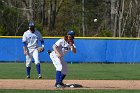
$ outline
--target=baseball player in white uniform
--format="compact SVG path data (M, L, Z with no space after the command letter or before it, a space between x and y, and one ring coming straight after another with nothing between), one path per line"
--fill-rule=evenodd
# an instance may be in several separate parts
M23 46L24 55L26 56L26 72L27 78L30 78L31 62L32 64L31 60L32 62L32 58L34 58L35 63L37 71L38 77L39 79L42 78L41 75L40 66L39 55L39 51L36 49L40 46L38 46L38 42L41 41L41 44L44 49L44 42L42 36L39 31L35 29L35 24L33 22L29 22L29 30L28 30L25 32L24 33L22 38Z
M53 46L53 50L50 54L50 57L56 69L56 81L55 86L56 88L60 88L64 87L63 80L65 77L68 71L67 66L67 64L64 60L63 56L70 50L74 53L76 53L76 46L74 44L74 40L73 42L74 36L75 33L73 31L69 31L66 36L62 39L59 39Z

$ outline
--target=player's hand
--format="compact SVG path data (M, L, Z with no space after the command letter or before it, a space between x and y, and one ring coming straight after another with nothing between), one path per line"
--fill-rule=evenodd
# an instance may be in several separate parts
M44 51L44 47L38 47L37 49L39 53Z
M72 47L74 43L74 42L72 39L69 43Z
M24 51L24 55L27 55L27 51Z

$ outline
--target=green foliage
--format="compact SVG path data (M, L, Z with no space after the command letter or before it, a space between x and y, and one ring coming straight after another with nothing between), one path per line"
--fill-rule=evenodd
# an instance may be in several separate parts
M83 14L82 7L82 1L80 0L64 0L57 15L55 21L56 19L55 29L51 30L53 31L48 31L48 27L47 29L48 24L42 26L40 23L42 19L41 11L39 10L40 8L36 6L34 6L39 4L38 1L35 1L36 4L33 6L34 10L34 21L37 22L37 27L41 32L43 35L58 36L64 36L70 28L71 29L75 31L77 36L82 36L82 12ZM22 35L25 30L26 30L27 26L26 27L27 21L25 21L19 29L17 29L18 27L24 20L27 20L26 17L25 11L19 11L17 8L19 7L23 4L20 3L23 1L19 1L15 2L17 3L16 8L11 7L7 7L9 6L5 4L9 2L7 1L5 1L5 3L0 2L1 4L0 9L2 10L0 22L0 25L2 25L8 33L7 35L15 35L16 32L16 35ZM94 18L100 17L100 21L101 20L104 12L103 12L105 8L104 7L104 3L101 1L103 0L85 0L85 16L87 32L86 34L87 36L95 34L97 30L96 30L100 24L100 23L97 24L95 29L93 23ZM49 5L48 7L50 1L46 1L46 5L47 9L49 9ZM58 1L57 0L58 6L60 1ZM47 11L46 9L46 13L48 17ZM15 3L14 1L13 4ZM48 18L47 21L48 23ZM101 8L100 6L101 4Z
M102 30L99 34L98 36L101 37L112 37L112 32L108 30Z
M19 17L18 14L19 14L18 11L14 10L16 9L6 7L6 8L3 9L3 13L1 17L0 25L4 27L6 29L4 31L7 31L5 32L6 34L7 35L13 35L14 36L16 32L17 24L17 18Z
M8 33L3 26L0 26L0 36L4 36L8 35Z
M122 18L121 20L120 17L122 10L122 5L123 5L121 0L115 0L116 16L115 14L111 15L111 4L111 0L83 0L85 1L84 6L84 10L86 11L81 10L83 9L83 5L82 0L62 0L62 6L61 4L59 9L58 7L59 5L61 0L46 0L41 1L37 0L32 0L33 18L30 18L35 21L37 25L37 27L45 37L46 33L47 35L52 36L64 36L70 28L77 32L76 33L77 36L81 36L83 35L82 31L83 25L82 26L83 20L82 21L83 15L84 12L85 16L84 14L85 22L85 30L86 28L85 36L97 36L95 35L104 36L109 36L109 37L114 35L117 36L121 34L121 36L126 37L124 36L131 37L136 37L138 36L139 26L139 17L140 13L139 9L140 5L139 6L140 1L138 0L125 0L124 5L124 9ZM27 15L30 16L29 10L29 4L28 0L1 0L0 3L0 25L2 30L4 27L3 33L1 30L1 35L22 35L25 30L27 30L28 26L27 28L28 19ZM56 10L55 10L50 13L52 13L50 16L48 12L51 8L55 9L56 6ZM110 32L111 29L112 31L115 27L116 30L115 33ZM93 21L96 17L98 20L96 23ZM113 22L117 24L114 27L112 23ZM119 27L119 25L120 19L121 21L122 22ZM102 27L104 27L105 25L104 31L102 31ZM54 15L56 14L56 16L52 16L53 13ZM59 12L56 12L58 8ZM53 5L51 6L50 1ZM54 18L55 21L51 20ZM52 23L51 25L49 24ZM48 28L50 27L51 29Z
M46 36L46 30L44 29L43 28L41 24L37 23L36 24L36 28L39 32L40 30L40 33L43 35L41 36Z
M56 26L57 32L55 33L57 33L61 36L66 35L67 31L69 30L73 30L75 31L78 36L79 34L79 32L77 32L81 29L80 25L81 26L80 24L82 23L81 18L81 7L79 3L75 3L75 1L68 0L64 0L63 6L62 6L58 15L57 14Z
M22 35L25 30L27 30L27 18L26 20L22 13L22 11L20 11L15 8L8 7L8 5L5 5L5 3L0 2L1 3L3 4L0 6L0 18L1 16L0 21L0 23L1 35L14 36L15 34L20 35ZM6 2L5 0L4 2Z
M74 31L75 32L75 36L78 36L80 34L79 31L79 27L78 27L75 25L71 25L69 28L69 29Z

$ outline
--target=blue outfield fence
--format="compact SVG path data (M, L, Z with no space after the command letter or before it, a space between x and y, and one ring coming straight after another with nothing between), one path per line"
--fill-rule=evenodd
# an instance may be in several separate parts
M77 53L75 54L74 54L71 52L66 54L65 59L65 61L70 62L140 62L140 40L138 39L124 39L98 38L76 38L75 40L75 44L77 49ZM0 38L0 50L1 48L0 55L0 61L11 62L23 62L25 61L25 57L23 53L22 42L22 41L21 37L17 38L8 38L4 37L6 38ZM48 37L44 38L45 44L45 51L42 53L40 53L40 61L47 62L51 62L49 55L47 54L47 50L52 50L52 45L60 38L46 38Z

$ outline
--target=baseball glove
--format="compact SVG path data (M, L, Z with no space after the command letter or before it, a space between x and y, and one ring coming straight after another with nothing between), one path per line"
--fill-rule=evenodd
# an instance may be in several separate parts
M38 47L37 49L39 53L44 51L44 47Z

